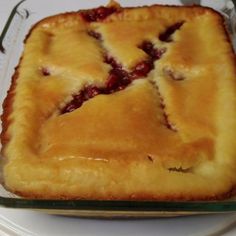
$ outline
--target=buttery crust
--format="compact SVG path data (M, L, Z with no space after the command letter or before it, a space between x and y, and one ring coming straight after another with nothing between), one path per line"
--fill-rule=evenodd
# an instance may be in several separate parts
M210 9L202 7L183 7L155 5L150 7L122 8L115 4L117 11L105 18L96 22L88 22L83 17L83 12L61 14L44 19L34 26L27 37L23 54L12 80L12 84L4 103L2 119L3 129L1 136L3 158L2 163L4 186L9 190L25 197L51 199L124 199L147 200L209 200L226 198L232 195L235 184L236 150L235 152L236 110L236 82L235 59L221 15ZM104 55L112 56L130 75L140 62L150 60L150 55L140 45L147 41L152 43L153 47L161 51L160 58L153 60L153 67L146 75L134 80L122 90L107 94L100 94L84 102L82 106L70 112L62 114L61 110L72 100L72 96L88 86L105 87L113 65L104 61ZM91 37L91 31L101 35L102 39Z

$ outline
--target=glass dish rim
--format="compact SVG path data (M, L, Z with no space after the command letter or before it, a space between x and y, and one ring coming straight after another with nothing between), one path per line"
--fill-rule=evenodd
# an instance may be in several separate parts
M59 210L82 210L95 211L132 212L154 212L158 213L163 212L172 212L179 213L177 212L199 213L207 213L232 212L236 211L236 200L228 200L202 201L166 201L150 200L146 201L140 200L141 201L125 200L65 200L43 199L13 198L15 197L4 197L0 196L0 206L13 208L32 209ZM0 35L0 53L4 53L4 47L3 42L14 17L17 13L18 9L22 3L27 0L21 0L14 6L12 10ZM25 9L26 13L27 15L27 10Z
M151 201L153 200L147 201L119 200L64 200L42 199L13 198L4 197L0 197L0 205L6 207L14 208L33 209L63 210L79 210L102 211L117 211L148 212L177 212L211 213L228 212L232 212L236 211L236 201L229 201L225 200L219 201Z

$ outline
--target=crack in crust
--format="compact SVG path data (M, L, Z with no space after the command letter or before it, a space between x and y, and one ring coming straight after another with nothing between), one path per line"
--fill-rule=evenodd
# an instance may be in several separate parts
M105 51L104 58L104 63L109 64L111 67L107 81L104 87L89 86L85 86L78 94L74 94L72 100L62 108L61 113L62 114L74 111L76 109L82 106L83 102L100 94L109 94L125 89L133 80L138 79L143 77L146 78L149 73L154 69L154 61L159 60L166 51L166 48L156 49L150 41L145 41L138 47L146 53L149 57L148 59L140 62L133 68L131 72L129 72L123 69L121 64L116 61L113 56L109 55L106 49L101 43L102 39L102 35L96 31L88 30L88 35L98 41L101 48ZM47 73L44 74L47 75Z
M149 80L150 82L154 87L157 91L158 95L160 99L160 108L161 108L163 113L164 121L163 125L166 126L166 127L174 132L178 132L178 130L175 125L171 122L169 116L166 111L166 103L165 105L164 99L157 84L153 81Z
M186 168L179 167L179 168L174 167L172 168L168 168L169 171L175 172L188 173L192 173L192 167L188 168L184 169Z
M105 52L104 57L104 62L113 68L109 71L109 75L105 87L99 88L95 86L85 86L78 94L74 94L72 99L66 106L62 108L61 113L62 114L74 111L76 109L82 106L83 102L84 102L100 94L109 94L125 89L132 81L141 77L145 77L146 78L149 72L154 69L154 61L161 59L162 55L166 52L166 48L159 49L155 48L151 41L144 40L138 47L146 53L149 57L149 59L138 63L130 73L122 68L122 65L115 60L112 56L108 54L106 48L105 49L101 42L102 40L102 35L94 30L88 30L88 35L98 41L100 45ZM163 112L164 121L163 125L174 132L178 131L175 125L170 121L169 116L166 111L166 105L159 89L156 83L152 82L150 83L156 88L161 102L160 106ZM185 22L179 22L167 28L159 37L159 39L165 42L172 42L171 38L175 32L175 31L180 29ZM183 80L186 78L180 77L176 77L174 73L168 70L164 72L169 75L172 79L177 80Z
M164 32L159 35L159 40L163 41L164 42L169 43L173 41L173 38L172 37L174 33L182 27L185 22L183 21L179 22L178 22L168 27Z

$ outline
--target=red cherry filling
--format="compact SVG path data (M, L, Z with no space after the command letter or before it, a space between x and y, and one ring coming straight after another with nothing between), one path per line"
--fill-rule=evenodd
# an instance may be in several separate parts
M122 68L121 64L120 64L112 57L108 55L105 55L104 60L104 61L106 64L110 64L112 67L112 68L116 69L117 68Z
M62 114L66 113L71 112L76 109L80 107L83 103L85 101L103 92L97 87L95 86L87 86L78 94L73 95L73 97L71 101L62 109L61 114Z
M81 91L78 95L74 95L72 100L61 110L61 114L68 113L73 111L81 106L84 100L83 97L83 91Z
M86 33L88 33L88 35L98 40L102 39L101 38L101 34L92 30L90 30Z
M147 76L148 73L154 68L153 61L154 60L147 60L149 61L144 61L137 64L134 69L131 73L132 80L133 79L138 79L139 77L143 77Z
M81 106L83 102L99 94L109 94L125 89L132 81L141 77L146 77L150 71L154 68L154 61L160 59L166 50L167 49L155 49L151 42L146 41L139 47L149 55L150 59L141 62L137 64L131 72L128 72L122 68L122 65L117 62L114 58L108 55L104 55L104 62L112 67L110 71L105 87L99 88L95 86L88 86L83 89L79 94L73 95L73 99L63 108L61 112L62 114L73 111ZM100 40L102 35L92 31L88 33L90 36Z
M154 48L154 45L149 41L145 41L138 47L141 49L150 56L153 60L157 60L161 58L162 54L167 50L165 48L159 49Z
M84 20L88 22L90 22L99 21L104 19L110 15L117 11L117 9L113 7L108 8L106 7L101 6L101 7L94 9L89 10L81 12L81 14Z
M113 58L107 55L106 55L104 59L104 62L111 65L112 69L110 70L108 79L106 85L107 94L108 93L110 93L124 89L130 82L131 84L131 79L129 73L123 69L122 68L121 64L120 64Z
M107 93L111 93L117 91L118 91L125 88L127 85L131 83L131 80L129 75L125 70L119 69L112 69L108 78L106 85L106 89Z
M107 89L111 89L117 87L118 83L119 85L119 80L120 80L119 76L115 74L110 74L108 78L107 85L106 83Z
M158 60L159 60L166 51L166 48L161 48L163 49L156 49L155 52L155 59Z
M41 70L42 75L45 76L49 76L51 74L49 69L45 67L42 67Z
M85 88L84 93L84 100L87 100L101 93L100 89L98 87L94 86L89 86Z
M138 47L140 48L149 55L152 55L152 50L153 52L154 48L153 44L149 41L145 41Z
M141 77L146 77L150 71L154 68L154 64L155 60L159 60L166 51L166 48L158 49L154 48L154 45L149 41L145 41L138 47L141 49L149 56L149 59L138 63L131 72L128 72L122 68L122 65L117 62L114 58L108 55L104 55L104 62L113 68L109 71L109 75L105 87L101 88L94 86L88 86L83 89L79 94L75 94L70 102L61 110L61 114L71 112L80 107L87 100L96 96L100 94L110 94L117 91L125 89L132 81ZM117 10L113 8L100 7L100 8L95 9L84 12L81 13L84 19L89 22L102 20ZM159 39L164 42L172 42L172 36L176 30L180 29L184 22L179 22L167 28L165 32L164 32L159 35ZM168 115L165 111L164 101L161 102L161 107L163 111L164 121L164 125L169 129L176 132L177 131L173 125L169 121ZM94 31L88 31L88 35L98 40L102 38L100 34ZM181 76L177 76L173 73L168 71L166 72L172 79L179 80L185 79ZM50 71L43 68L42 72L45 76L50 75Z
M179 30L184 23L183 21L181 22L179 22L167 28L164 32L159 35L159 39L164 42L172 42L172 38L170 37L176 32L174 31Z

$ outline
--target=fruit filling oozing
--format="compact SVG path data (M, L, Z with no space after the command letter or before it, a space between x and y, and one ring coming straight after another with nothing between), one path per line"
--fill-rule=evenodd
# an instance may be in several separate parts
M88 33L88 35L98 40L101 40L101 34L98 33L98 32L91 30L90 30L86 33Z
M41 70L42 75L45 76L50 76L51 74L50 70L48 70L50 69L46 67L42 67Z
M141 78L146 78L150 71L154 69L154 61L159 60L166 51L164 47L159 49L155 48L152 42L147 40L138 46L138 48L144 51L148 55L147 59L140 62L129 72L124 69L121 64L117 62L114 58L106 53L104 57L104 63L109 64L111 67L105 86L101 87L90 85L83 88L79 93L72 96L72 100L63 107L60 114L68 113L73 111L78 108L82 106L83 102L84 102L100 94L109 94L125 89L133 80ZM102 7L87 11L81 13L84 19L89 22L103 20L109 15L115 12L117 10L114 8L109 8ZM159 40L168 43L173 41L172 37L175 32L181 28L185 21L181 21L170 26L162 33L159 36ZM175 130L168 120L168 116L165 112L165 108L164 101L162 101L161 106L164 114L165 122L166 127L175 131ZM87 34L100 42L102 41L102 36L100 33L90 30ZM44 69L42 72L46 77L48 75L47 70ZM171 77L175 78L171 72ZM162 99L161 94L159 94L161 99ZM107 49L103 48L105 51ZM103 47L101 43L101 47Z
M93 97L100 94L109 94L125 89L133 80L146 77L151 70L154 69L154 61L160 59L163 54L167 51L163 48L161 49L155 49L153 44L150 42L144 42L139 48L141 49L149 55L148 59L140 62L133 68L131 72L129 72L122 68L122 65L117 62L112 56L105 55L104 60L105 63L110 65L111 67L108 78L104 87L88 86L78 93L72 96L72 100L63 107L60 114L71 112L76 109L80 107L84 102ZM90 31L89 35L97 39L101 39L101 36L95 32L93 33Z
M81 14L84 20L88 22L94 22L103 20L110 15L117 11L117 9L113 7L100 7L95 9L89 10L88 10L81 12Z
M184 23L184 21L182 21L168 27L164 32L159 35L159 40L165 42L167 42L168 43L173 41L172 37L171 37L175 32L176 31L180 29Z

